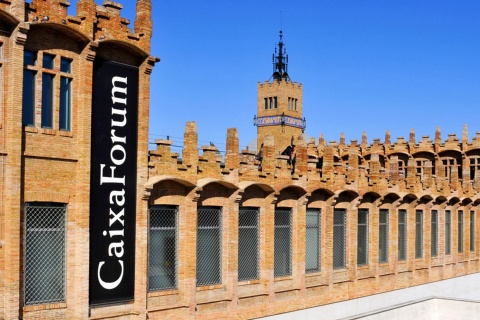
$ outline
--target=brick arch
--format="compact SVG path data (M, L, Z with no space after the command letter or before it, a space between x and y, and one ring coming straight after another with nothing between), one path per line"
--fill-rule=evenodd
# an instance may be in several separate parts
M10 35L20 22L19 20L18 20L7 12L2 10L0 10L0 29L7 31Z
M244 189L240 203L240 207L266 207L266 202L268 197L274 193L273 189L269 190L260 184L253 183Z
M200 195L198 202L198 206L212 206L227 207L230 197L238 190L230 188L218 181L214 181L206 184L201 188Z
M186 182L173 179L163 179L154 184L151 189L149 199L149 205L170 204L179 204L183 202L185 197L189 194L194 187Z
M296 186L288 186L284 188L277 192L277 206L282 207L295 207L297 203L298 200L307 194L306 190L300 187Z
M37 23L35 24L31 24L25 47L30 50L62 49L80 54L90 42L89 38L77 30L66 25L55 23ZM60 37L63 41L54 41Z
M99 42L99 46L96 51L97 51L96 56L101 59L112 60L134 66L139 66L148 58L149 54L138 47L130 43L125 41L115 40L105 40Z

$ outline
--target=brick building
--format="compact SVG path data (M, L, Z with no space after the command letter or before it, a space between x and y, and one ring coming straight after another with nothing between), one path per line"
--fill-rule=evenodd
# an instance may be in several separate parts
M102 318L106 316L145 315L145 281L137 281L127 294L134 297L129 304L113 307L100 307L101 296L92 301L92 296L98 292L89 285L89 264L92 260L92 240L90 216L97 216L97 203L91 203L98 192L91 188L95 177L90 173L99 168L93 155L93 146L100 141L100 147L109 148L108 140L94 132L99 125L105 125L116 144L106 151L118 165L117 174L123 161L137 162L138 166L133 166L133 203L138 221L145 221L146 204L135 192L143 188L147 178L148 127L150 74L157 59L150 56L150 41L152 33L151 0L137 0L135 28L129 28L130 20L120 17L121 5L109 0L98 6L93 0L77 0L76 16L68 15L69 0L33 0L27 3L23 0L1 0L0 5L0 288L0 319L73 319ZM128 268L125 261L125 277L134 270L140 274L129 274L130 279L142 279L147 237L139 222L136 236L125 228L124 239L117 242L126 246L110 249L115 256L130 255L139 268ZM111 205L121 222L135 218L135 212L120 213ZM120 74L105 82L108 68ZM114 175L108 171L115 165L105 163L104 176ZM132 81L127 85L127 76L120 76L126 69ZM136 125L127 131L126 120ZM122 196L116 196L114 205L122 202ZM127 99L127 91L132 103L121 104ZM128 237L136 239L134 249ZM110 108L107 102L111 97L114 104ZM112 242L115 234L113 230L109 230ZM102 103L102 93L108 98ZM102 117L112 118L103 123ZM103 264L102 277L107 269ZM138 86L136 91L130 84Z
M227 130L227 151L223 157L214 146L203 146L199 153L196 123L186 123L183 154L171 152L172 140L156 140L156 150L148 151L149 77L157 58L149 56L152 31L151 0L137 0L137 13L133 32L120 13L122 6L109 0L98 6L93 0L78 0L76 17L67 15L68 0L0 0L0 250L0 319L238 319L262 317L354 299L478 273L480 252L478 212L480 184L480 133L470 142L466 127L461 140L451 134L444 141L438 128L432 141L427 136L417 140L412 130L408 139L391 140L388 131L383 142L378 139L368 145L366 135L359 141L305 141L302 134L306 124L302 114L302 86L292 81L287 71L288 61L281 36L271 81L258 84L257 119L258 144L263 149L261 162L253 151L240 150L236 128ZM295 170L282 150L293 142L296 146Z

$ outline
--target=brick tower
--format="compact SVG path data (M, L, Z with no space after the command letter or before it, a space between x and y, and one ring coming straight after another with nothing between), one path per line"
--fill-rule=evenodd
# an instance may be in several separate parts
M289 76L288 71L288 56L283 41L283 34L280 30L280 39L273 55L273 73L271 79L262 83L258 83L257 110L257 114L254 118L254 123L257 127L257 148L258 150L267 136L273 136L275 147L275 154L278 154L284 150L286 146L295 141L302 135L306 125L305 119L302 115L302 85L292 81Z

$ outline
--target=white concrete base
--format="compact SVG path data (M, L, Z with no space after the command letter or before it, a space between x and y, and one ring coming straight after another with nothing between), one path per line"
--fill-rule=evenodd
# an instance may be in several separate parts
M380 320L396 320L407 319L411 320L432 319L445 319L471 320L480 319L480 273L474 274L389 292L322 306L297 311L263 318L270 320L314 320L339 319L346 320L357 319Z

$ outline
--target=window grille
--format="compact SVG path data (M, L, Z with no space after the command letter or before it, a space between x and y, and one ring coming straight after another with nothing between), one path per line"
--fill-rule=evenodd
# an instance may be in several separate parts
M463 212L464 211L460 210L458 212L458 252L461 253L463 252L463 240L464 236L463 235L464 231L463 226Z
M243 281L248 280L259 279L259 208L248 208L244 207L239 209L239 222L238 245L238 281Z
M47 203L27 203L25 206L26 217L25 252L25 284L24 282L25 305L29 305L60 302L65 302L66 264L66 205Z
M209 207L202 207L197 210L198 215L197 218L197 270L196 274L197 278L197 286L202 286L216 284L221 284L221 222L222 221L221 208Z
M320 271L320 250L321 238L320 234L321 230L321 213L320 209L312 208L307 208L306 215L306 253L305 257L306 261L306 272L309 273L316 272Z
M475 213L474 211L470 211L470 251L472 251L473 252L475 248L474 244L475 242Z
M431 256L434 257L438 255L438 214L437 210L432 210L431 213Z
M447 255L451 254L451 212L450 210L446 210L445 213L445 254Z
M291 258L292 254L291 239L292 235L291 228L292 230L291 208L275 208L274 231L274 276L278 277L291 275Z
M357 243L357 265L361 266L362 265L368 265L368 213L369 213L368 209L358 209Z
M415 257L418 258L422 258L423 256L423 211L421 210L416 210L416 220L415 241Z
M333 249L333 268L337 269L346 268L346 213L345 209L335 209L334 212Z
M389 213L387 209L380 209L379 216L379 262L382 263L387 263L388 261L388 249L389 243L388 234L388 228L389 226L388 221Z
M398 261L402 261L406 260L407 254L407 213L405 209L402 209L398 211Z
M149 211L149 239L148 254L149 258L148 269L149 291L156 291L177 288L177 264L178 212L178 208L171 206L152 206Z

